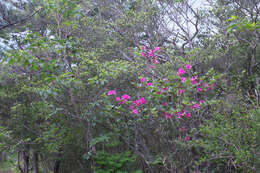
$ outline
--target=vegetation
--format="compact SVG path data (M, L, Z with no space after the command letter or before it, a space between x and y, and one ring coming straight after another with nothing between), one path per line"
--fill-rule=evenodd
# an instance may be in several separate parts
M191 0L108 0L104 1L94 0L49 0L7 1L0 1L0 152L0 163L4 152L10 157L9 161L16 165L16 172L23 173L82 173L173 173L232 172L251 173L260 172L260 23L260 2L256 0L208 0L200 1L200 7Z

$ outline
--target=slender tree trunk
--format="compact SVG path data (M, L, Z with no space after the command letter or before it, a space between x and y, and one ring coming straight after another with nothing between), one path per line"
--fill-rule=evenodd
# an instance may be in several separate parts
M29 152L24 151L23 153L24 167L24 173L29 173Z
M0 162L4 161L3 156L3 152L0 152Z
M5 152L3 152L3 156L1 157L3 157L3 161L7 161L7 153Z
M38 173L39 172L38 169L38 154L39 153L35 152L33 154L33 173Z
M59 173L60 163L60 161L56 160L55 161L53 171L53 173Z

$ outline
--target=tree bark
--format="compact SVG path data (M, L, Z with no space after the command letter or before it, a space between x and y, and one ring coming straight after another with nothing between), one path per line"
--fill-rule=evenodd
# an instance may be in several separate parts
M55 161L53 171L53 173L59 173L60 163L60 161L56 160Z
M38 154L39 153L35 152L33 154L33 173L38 173L39 172L38 169L39 171L38 166Z
M24 173L29 173L29 153L25 151L23 153L24 167Z

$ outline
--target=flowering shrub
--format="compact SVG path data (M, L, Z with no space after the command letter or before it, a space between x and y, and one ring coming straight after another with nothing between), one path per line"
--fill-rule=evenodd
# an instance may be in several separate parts
M135 100L130 100L130 95L125 94L120 97L118 96L114 99L116 100L115 104L127 104L130 110L134 114L152 114L151 111L140 112L142 111L137 109L139 109L141 105L145 105L146 101L145 97L149 98L147 107L147 111L151 105L155 105L154 100L158 100L157 101L156 111L159 115L162 111L166 119L175 117L176 118L182 118L185 116L190 118L197 111L203 107L206 107L207 103L207 94L214 88L215 84L215 80L204 76L198 77L198 74L192 72L191 67L193 66L190 64L186 64L184 68L182 67L178 69L177 75L172 74L169 78L165 78L162 80L157 80L142 76L139 78L140 82L138 86L139 86L145 90L145 96ZM152 50L150 50L148 56L144 51L140 54L145 57L154 59L154 53L161 49L157 47ZM107 94L108 96L115 95L116 97L116 90L109 90ZM142 46L142 50L145 51L147 50L145 46Z
M130 120L124 123L129 124L122 127L134 128L131 130L135 131L133 124L135 122L141 126L144 131L147 131L146 126L139 123L147 124L156 120L157 123L164 123L165 128L161 134L160 138L164 138L163 134L168 134L171 132L166 128L174 125L177 130L173 137L187 145L193 140L192 129L197 127L195 125L202 120L205 111L211 103L211 99L214 95L214 89L217 77L215 75L213 70L210 70L207 74L203 75L192 71L192 63L184 63L174 72L167 76L163 76L159 79L146 76L143 74L139 74L139 77L136 81L136 89L130 93L124 93L123 89L117 90L117 91L113 88L106 93L111 106L110 113L113 112L117 115L123 116ZM147 64L147 66L153 70L160 65L157 55L161 49L159 47L149 50L144 46L142 46L140 55ZM124 117L122 120L115 120L118 121L123 121ZM169 138L167 135L165 139Z

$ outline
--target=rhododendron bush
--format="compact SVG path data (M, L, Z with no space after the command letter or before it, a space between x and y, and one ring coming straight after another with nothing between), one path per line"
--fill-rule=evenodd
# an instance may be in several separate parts
M154 144L153 140L163 140L158 145L166 146L171 145L181 145L184 150L183 145L188 145L189 142L197 137L193 134L202 122L208 118L209 108L214 101L215 89L218 76L214 72L211 68L206 74L200 74L192 70L192 64L180 62L178 65L179 69L172 69L169 75L165 76L157 77L150 76L139 72L136 80L134 92L127 92L122 88L118 89L112 88L105 93L106 96L109 102L107 105L107 114L113 114L111 117L115 119L114 121L121 122L120 129L124 129L129 132L125 137L128 135L137 135L140 141L141 140L140 144L137 148L148 150L147 157L144 153L143 157L151 166L154 161L163 156L153 156L152 153L156 150L161 150L162 154L164 149ZM140 63L145 63L152 71L164 65L159 63L157 56L160 52L161 48L157 47L152 50L147 50L146 46L141 46L142 52L140 57ZM164 157L167 161L165 166L172 167L170 160L177 156L173 154L165 153ZM180 154L178 150L174 147L171 152ZM142 136L149 136L150 139L143 139ZM147 133L154 133L155 136L151 136Z

